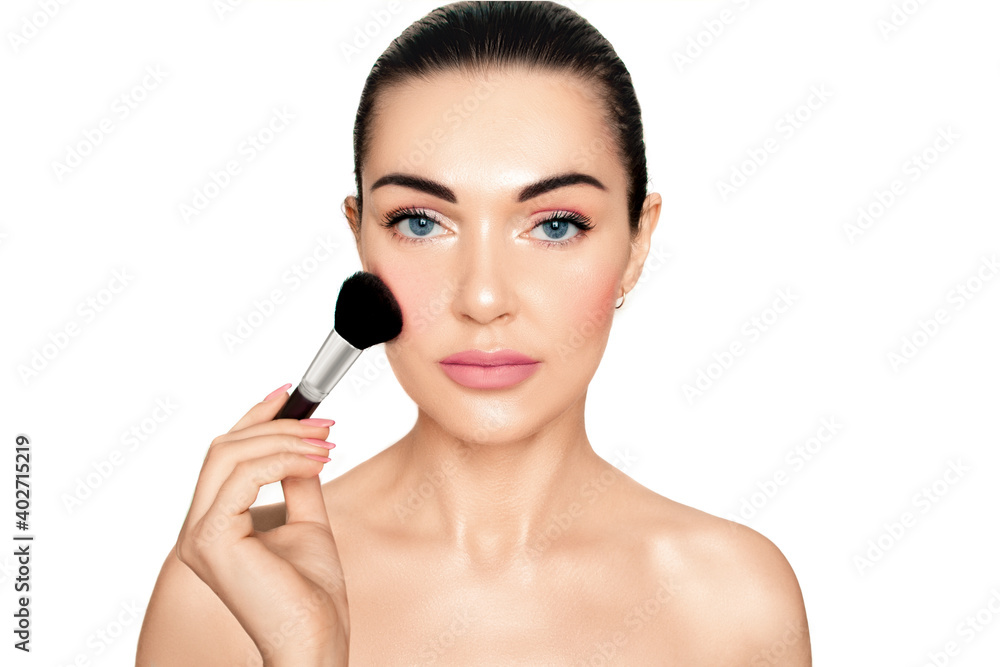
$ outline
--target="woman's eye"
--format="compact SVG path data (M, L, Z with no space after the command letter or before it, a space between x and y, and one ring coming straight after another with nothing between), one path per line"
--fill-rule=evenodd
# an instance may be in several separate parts
M532 234L537 238L550 241L558 241L572 238L580 233L580 227L574 223L570 221L562 219L555 219L543 222L538 225L532 230ZM540 231L540 234L535 234L536 231Z
M411 238L426 238L439 235L432 233L435 227L439 223L429 218L418 215L410 215L400 219L393 225L400 235Z

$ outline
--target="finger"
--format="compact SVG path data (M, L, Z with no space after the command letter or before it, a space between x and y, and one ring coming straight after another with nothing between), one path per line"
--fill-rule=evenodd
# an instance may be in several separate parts
M301 437L311 437L323 439L329 432L329 426L319 426L307 423L301 420L293 419L277 419L248 425L238 430L230 431L217 437L213 441L213 445L220 443L262 435L277 434L289 434Z
M188 514L188 525L195 525L209 509L216 498L223 484L241 462L259 459L282 452L294 453L298 455L309 454L328 457L330 449L304 440L296 435L278 433L262 435L212 444L207 454L198 479L193 499Z
M286 390L292 385L288 383L271 393L263 400L255 405L230 429L229 433L240 430L250 425L272 420L278 413L289 397Z
M255 502L261 486L290 477L310 477L318 474L322 466L321 462L297 453L282 452L255 459L242 461L236 465L231 474L220 487L217 497L198 525L197 537L202 548L229 546L241 539L252 535L254 530L249 508Z
M286 507L286 524L298 522L313 522L319 524L332 533L329 519L318 474L305 478L287 477L281 481Z

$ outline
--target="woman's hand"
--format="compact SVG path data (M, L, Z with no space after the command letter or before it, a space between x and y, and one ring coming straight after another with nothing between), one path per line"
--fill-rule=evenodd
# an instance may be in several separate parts
M347 665L349 631L348 606L341 564L327 514L318 475L324 464L306 455L327 456L329 449L302 440L306 438L326 439L330 427L292 419L273 420L289 396L283 391L254 406L229 432L214 439L205 458L190 508L176 543L176 553L224 602L260 650L265 665ZM249 510L262 485L281 480L286 506L286 523L265 533L255 532Z

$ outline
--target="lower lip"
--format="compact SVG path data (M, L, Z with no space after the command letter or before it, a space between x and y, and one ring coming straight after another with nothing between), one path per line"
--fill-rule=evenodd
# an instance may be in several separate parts
M531 376L537 369L539 363L510 365L484 366L442 363L441 366L446 374L457 383L466 387L477 389L495 389L508 387L519 383Z

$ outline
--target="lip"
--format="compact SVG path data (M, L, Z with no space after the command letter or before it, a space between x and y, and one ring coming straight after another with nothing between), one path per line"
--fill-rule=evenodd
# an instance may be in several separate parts
M483 389L493 389L509 387L519 383L531 376L538 369L539 361L511 349L506 349L490 352L472 349L451 355L439 361L444 373L457 383L470 388Z
M438 362L444 364L453 364L483 366L518 365L539 363L538 361L513 349L505 349L489 352L474 349L470 349L446 357Z

